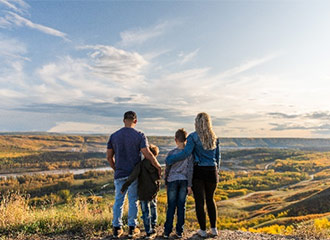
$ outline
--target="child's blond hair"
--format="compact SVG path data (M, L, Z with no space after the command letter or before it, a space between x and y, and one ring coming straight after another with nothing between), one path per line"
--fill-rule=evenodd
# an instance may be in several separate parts
M157 157L159 153L159 149L156 145L152 144L149 145L149 150L152 152L155 157Z

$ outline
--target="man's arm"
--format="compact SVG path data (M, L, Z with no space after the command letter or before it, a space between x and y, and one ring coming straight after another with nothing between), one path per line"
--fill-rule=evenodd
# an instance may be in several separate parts
M148 147L144 148L141 148L141 151L145 158L149 160L153 166L157 168L159 176L161 176L161 167L158 161L155 157L150 151Z
M112 149L107 149L107 160L109 163L112 169L115 171L115 165L114 154L114 150Z

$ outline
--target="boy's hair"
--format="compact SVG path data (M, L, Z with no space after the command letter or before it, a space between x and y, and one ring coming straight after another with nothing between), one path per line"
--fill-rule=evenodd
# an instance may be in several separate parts
M185 142L187 138L187 132L183 129L185 128L180 128L182 129L178 129L175 134L175 138L180 142Z
M155 157L157 157L159 153L159 148L155 145L154 144L150 144L149 147L149 149Z

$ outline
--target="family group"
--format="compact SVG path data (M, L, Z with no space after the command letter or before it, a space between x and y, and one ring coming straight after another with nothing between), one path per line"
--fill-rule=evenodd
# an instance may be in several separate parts
M195 131L189 134L182 128L177 130L175 134L175 142L177 147L168 153L165 161L166 167L164 176L167 195L167 205L166 220L162 237L169 238L173 230L173 223L176 212L175 238L182 238L184 233L185 211L186 200L188 194L193 194L198 223L200 228L197 232L200 237L215 236L219 235L216 225L217 208L214 199L214 194L217 186L220 163L220 150L219 141L213 130L210 116L204 112L198 114L195 119ZM149 143L144 133L135 129L137 122L137 116L135 112L129 111L124 114L124 127L110 135L107 145L107 159L114 171L115 201L113 207L113 238L120 238L123 234L123 207L125 196L128 196L128 216L127 223L129 227L128 237L132 238L140 235L140 231L137 225L138 203L140 204L144 226L145 238L150 239L156 237L157 213L157 198L162 170L157 158L159 151L158 147ZM205 202L210 224L210 234L206 229L206 213L204 208ZM144 159L140 158L142 152Z

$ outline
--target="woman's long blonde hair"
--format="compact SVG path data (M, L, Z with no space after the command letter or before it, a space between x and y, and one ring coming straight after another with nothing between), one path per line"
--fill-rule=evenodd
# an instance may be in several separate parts
M207 150L212 150L216 148L216 144L217 138L212 128L212 122L210 117L207 113L203 112L197 115L195 119L195 129L202 143L204 149Z

